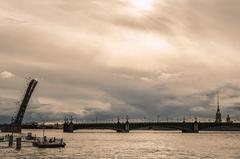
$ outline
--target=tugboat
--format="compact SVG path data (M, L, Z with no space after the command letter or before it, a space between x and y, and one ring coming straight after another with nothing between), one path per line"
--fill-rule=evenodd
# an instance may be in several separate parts
M42 139L40 136L40 138L36 138L36 140L32 142L33 146L40 148L63 148L67 145L66 144L61 137L60 139L53 137L55 138L49 138L49 139L45 136L45 132L44 123L43 125L43 135Z

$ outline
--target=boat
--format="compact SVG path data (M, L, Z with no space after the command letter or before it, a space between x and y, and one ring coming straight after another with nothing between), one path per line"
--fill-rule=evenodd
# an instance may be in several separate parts
M39 138L35 141L31 142L33 143L33 146L40 148L63 148L67 145L65 144L67 143L63 142L63 139L51 138L48 140L46 136L43 138Z
M33 146L40 148L63 148L67 145L66 144L63 140L63 138L50 138L48 139L45 135L45 131L44 122L43 125L43 137L36 138L33 142L32 141Z
M28 131L27 136L25 136L25 140L29 141L30 140L36 140L36 134L34 137L30 131L29 133Z

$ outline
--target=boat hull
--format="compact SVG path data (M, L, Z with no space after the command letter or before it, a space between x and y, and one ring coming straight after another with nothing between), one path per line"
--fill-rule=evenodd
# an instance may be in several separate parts
M33 142L33 146L40 148L64 148L66 144L64 143L45 143Z

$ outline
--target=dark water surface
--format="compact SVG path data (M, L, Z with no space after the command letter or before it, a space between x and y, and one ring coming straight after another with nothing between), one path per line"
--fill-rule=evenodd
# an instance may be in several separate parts
M40 149L32 147L30 143L23 143L23 148L19 151L17 151L13 148L5 148L6 144L1 143L0 154L0 159L27 158L38 159L53 158L76 159L240 159L240 133L230 132L207 132L196 134L183 134L180 132L164 132L142 131L137 131L124 134L106 131L107 132L99 131L81 131L71 134L64 134L59 130L47 130L46 133L47 136L63 137L67 145L65 149L61 148L57 149ZM42 130L31 130L32 134L42 135ZM30 130L24 130L23 133L27 133Z

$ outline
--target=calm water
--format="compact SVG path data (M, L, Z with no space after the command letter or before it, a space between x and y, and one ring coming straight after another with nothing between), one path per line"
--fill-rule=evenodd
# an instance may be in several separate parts
M8 159L13 158L50 158L97 159L240 159L240 133L223 133L223 132L191 134L183 134L179 132L132 132L128 134L122 134L111 132L83 131L72 134L64 134L60 131L52 130L47 130L45 135L50 136L63 137L67 144L66 149L40 149L31 147L31 144L27 143L23 144L22 150L17 151L13 148L4 148L2 143L0 150L0 158ZM33 131L33 134L41 135L43 131L37 130ZM24 133L28 132L26 129Z

